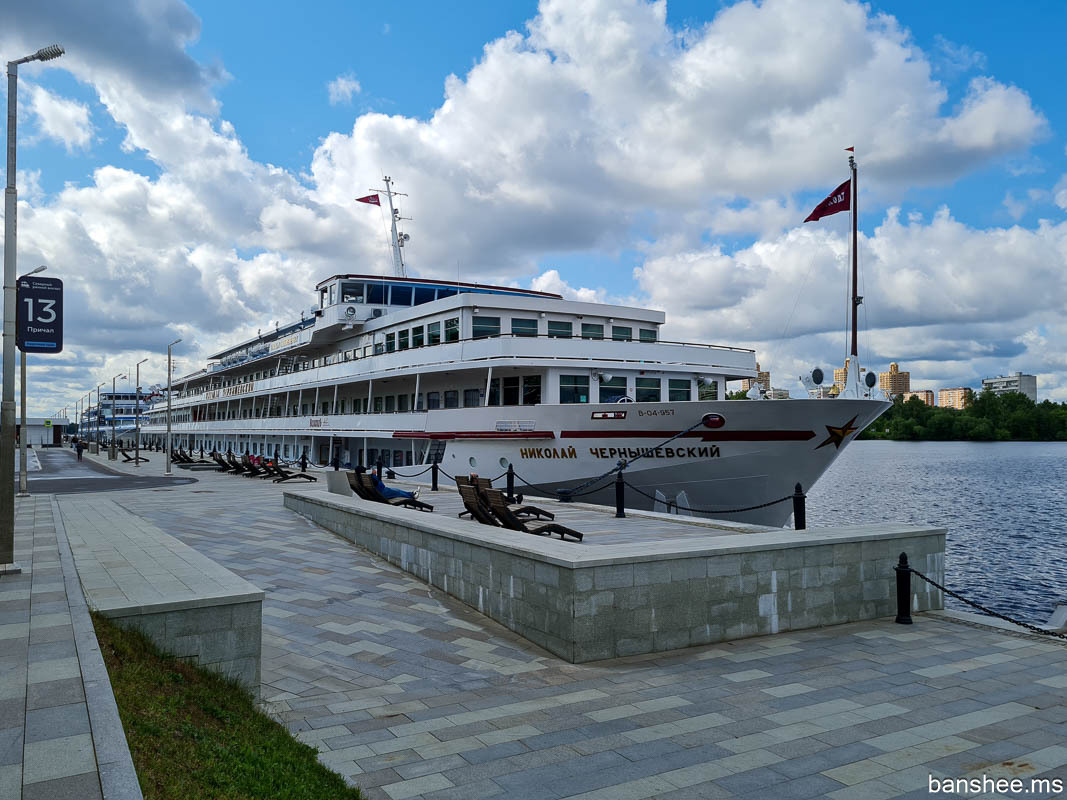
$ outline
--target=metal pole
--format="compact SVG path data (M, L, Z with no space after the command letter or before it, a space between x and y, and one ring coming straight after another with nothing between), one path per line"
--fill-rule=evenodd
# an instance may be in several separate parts
M106 384L102 383L97 386L97 405L95 414L96 420L96 435L95 440L96 448L96 454L99 455L100 433L100 419L102 407L100 388Z
M794 514L794 530L802 530L806 529L806 497L802 490L801 484L797 483L792 497Z
M113 388L111 400L111 431L109 453L109 460L117 460L115 433L116 397L116 378L121 377L127 380L127 376L118 375L120 376L113 376Z
M616 509L615 518L625 518L624 503L624 482L623 471L620 469L616 474L615 489Z
M20 401L21 405L20 416L20 433L19 437L20 451L19 490L17 496L22 497L29 496L27 480L27 417L26 408L27 398L26 375L26 355L24 351L20 351Z
M139 412L139 403L141 390L139 380L139 366L149 359L146 358L136 364L135 371L135 463L135 467L139 467L140 459L139 453L140 447Z
M894 568L896 575L897 601L897 614L895 622L899 624L914 624L910 615L911 605L911 596L910 579L911 571L906 553L901 552L898 563Z
M16 212L17 208L16 169L17 62L8 62L7 113L7 178L5 194L5 227L3 301L3 353L2 400L0 404L0 574L19 574L22 569L14 560L14 455L15 403L14 394L16 293L15 288L16 254Z
M168 345L167 389L166 442L165 467L164 476L171 476L171 409L172 405L171 394L172 350L173 346L183 340L180 339Z

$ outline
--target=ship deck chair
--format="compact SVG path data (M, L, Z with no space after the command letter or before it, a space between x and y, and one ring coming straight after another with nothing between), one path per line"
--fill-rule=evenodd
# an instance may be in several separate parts
M230 466L234 474L241 474L247 471L241 463L236 460L232 454L227 454L226 459Z
M517 516L524 517L532 516L541 519L554 520L554 514L538 507L531 505L525 505L521 503L508 503L509 510ZM491 479L478 476L473 484L468 476L455 476L457 486L468 485L475 489L481 498L483 505L487 504L483 494L487 491L493 489ZM467 515L468 511L460 512L461 517Z
M579 541L583 540L583 534L554 522L545 523L541 522L534 522L521 519L511 511L501 490L490 489L483 493L490 510L503 526L509 529L544 536L558 534L562 540L568 535Z
M311 474L287 470L280 467L275 462L269 462L265 465L269 475L263 477L273 477L272 482L276 483L301 478L305 479L312 482L316 482L317 478Z
M413 498L402 497L390 498L386 498L377 487L370 475L364 473L359 475L360 481L366 493L366 497L373 501L395 506L410 508L422 511L433 512L433 506Z
M242 455L241 462L246 471L245 477L250 477L263 476L265 471L261 468L256 466L251 460L251 457L247 455Z
M354 472L346 472L346 476L351 489L356 496L369 502L374 502L374 500L367 492L363 485L359 473Z
M120 448L119 451L123 458L124 462L147 462L150 460L148 458L140 456L134 456L128 453L125 448Z
M211 455L212 458L218 466L217 472L228 472L232 471L233 467L225 461L223 457L214 451Z
M470 515L472 519L480 523L494 527L500 527L500 524L482 500L475 488L468 482L457 485L466 510L458 516Z

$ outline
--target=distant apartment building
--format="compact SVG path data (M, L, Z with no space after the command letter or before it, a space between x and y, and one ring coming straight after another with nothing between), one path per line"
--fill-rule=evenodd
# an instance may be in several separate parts
M957 387L938 390L938 406L952 408L959 410L963 409L970 405L972 392L971 389L964 387Z
M834 368L834 380L833 387L835 396L841 393L845 388L845 383L848 370L850 367L851 357L846 357L843 368ZM862 382L863 373L867 372L866 368L860 367L860 381Z
M776 388L772 388L767 391L766 395L767 399L773 399L777 400L782 399L790 399L790 393L788 389Z
M902 393L902 398L904 402L908 402L911 398L916 397L920 399L925 405L933 407L935 404L935 397L932 390L919 390L915 391L906 391Z
M1036 404L1037 398L1036 376L1018 372L1013 375L982 379L982 389L989 389L995 394L999 395L1011 392L1017 392L1023 394Z
M889 371L879 373L879 388L885 392L891 397L898 395L903 395L910 392L910 372L900 372L898 363L892 362L889 367Z
M747 391L751 389L754 383L758 383L764 392L769 391L771 387L771 376L769 371L762 371L758 361L756 365L757 374L757 378L747 378L742 381L742 390Z

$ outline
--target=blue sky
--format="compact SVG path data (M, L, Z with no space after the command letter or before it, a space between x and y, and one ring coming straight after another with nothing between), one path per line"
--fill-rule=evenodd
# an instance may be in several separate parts
M897 359L919 386L977 385L983 375L1020 370L1038 374L1041 395L1067 401L1061 270L1067 197L1064 102L1057 84L1067 7L1064 3L884 2L861 6L841 0L768 0L757 5L673 0L664 7L637 0L364 4L325 2L300 15L283 3L119 2L91 13L73 0L51 0L16 17L1 11L0 55L9 59L56 39L69 53L46 69L23 67L20 95L21 259L50 261L68 277L84 338L71 343L70 362L53 368L53 395L74 392L90 371L136 360L182 334L190 368L207 352L301 307L313 281L341 269L386 270L383 220L349 202L390 172L409 197L412 271L440 277L472 277L666 309L676 338L752 345L788 389L808 364L836 362L840 348L840 258L846 215L802 227L807 211L847 175L845 145L858 148L870 366L879 369ZM113 333L146 332L116 353ZM162 311L175 304L189 311L177 322ZM120 319L112 298L135 311ZM111 39L142 44L116 49Z

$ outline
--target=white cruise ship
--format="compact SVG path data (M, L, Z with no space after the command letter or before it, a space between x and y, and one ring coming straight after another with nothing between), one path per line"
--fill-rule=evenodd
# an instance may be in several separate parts
M625 460L626 507L675 511L770 525L785 525L793 509L789 502L736 512L790 495L799 482L807 491L851 439L889 406L860 392L832 400L725 400L726 381L757 377L754 351L735 347L662 341L659 331L666 318L661 311L567 300L557 295L521 289L401 277L336 274L316 286L318 302L302 319L215 354L206 368L175 380L172 393L172 433L175 447L269 455L291 461L303 454L317 464L385 464L401 476L413 476L435 459L446 475L475 473L494 478L513 465L518 491L534 495L581 487L574 500L614 504L614 476L583 486ZM148 411L141 429L145 443L161 441L166 429L166 404L158 402Z

